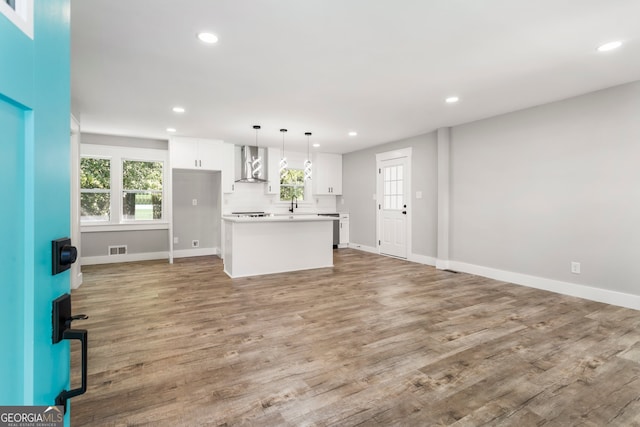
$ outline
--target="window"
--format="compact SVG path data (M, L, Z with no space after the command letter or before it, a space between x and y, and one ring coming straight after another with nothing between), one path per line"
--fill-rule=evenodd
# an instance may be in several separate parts
M125 221L140 220L157 220L162 219L162 198L163 166L162 162L157 162L135 161L124 160L122 165L123 175L123 185L122 198L123 218Z
M399 210L402 206L404 197L403 186L403 165L397 165L395 166L384 167L384 177L383 181L384 189L384 209L389 210Z
M280 201L290 201L295 196L298 201L304 201L305 186L304 175L304 170L300 169L287 169L284 178L281 176L280 185Z
M81 194L80 198L81 210L81 222L106 222L110 221L111 203L111 159L82 157L80 163L80 182Z
M80 170L81 225L84 231L100 231L106 228L115 230L144 229L166 229L166 221L164 185L168 179L168 172L165 167L168 160L168 151L164 149L104 145L84 143L80 146L81 155Z

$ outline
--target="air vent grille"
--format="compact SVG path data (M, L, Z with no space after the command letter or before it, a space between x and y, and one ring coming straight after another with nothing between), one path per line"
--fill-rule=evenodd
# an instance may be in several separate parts
M121 245L117 246L109 246L108 248L108 252L110 256L115 255L122 255L127 254L127 246L125 245Z

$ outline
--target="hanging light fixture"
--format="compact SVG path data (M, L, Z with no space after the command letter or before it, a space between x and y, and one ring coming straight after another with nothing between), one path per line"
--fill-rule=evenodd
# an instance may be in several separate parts
M260 179L262 174L262 160L259 153L258 136L258 132L262 127L259 125L254 125L253 128L256 132L256 155L252 156L251 163L252 178L256 179Z
M284 136L287 131L287 129L279 129L282 134L282 150L281 159L279 163L279 166L280 178L285 180L286 176L288 164L285 155L284 140Z
M312 163L310 159L310 136L313 134L310 132L304 132L307 137L307 158L304 163L304 177L305 181L307 180L311 180L312 178Z

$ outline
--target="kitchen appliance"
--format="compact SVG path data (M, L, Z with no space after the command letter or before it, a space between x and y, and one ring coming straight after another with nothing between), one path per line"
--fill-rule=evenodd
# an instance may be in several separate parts
M333 222L333 248L337 250L340 239L340 231L339 220L340 214L338 213L319 213L318 216L334 217L336 218Z
M232 216L241 217L265 217L270 216L270 214L260 211L250 211L248 212L232 212L231 214Z
M262 178L262 167L261 158L259 155L259 150L257 146L243 146L241 149L241 178L235 182L258 183L264 183L268 181Z

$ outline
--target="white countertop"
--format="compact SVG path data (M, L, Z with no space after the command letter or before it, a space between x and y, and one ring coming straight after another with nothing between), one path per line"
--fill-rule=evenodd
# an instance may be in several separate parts
M229 222L240 223L251 223L274 222L298 222L321 221L338 221L339 217L318 216L317 214L296 214L288 215L276 215L261 217L248 217L226 216L222 216L222 219Z

